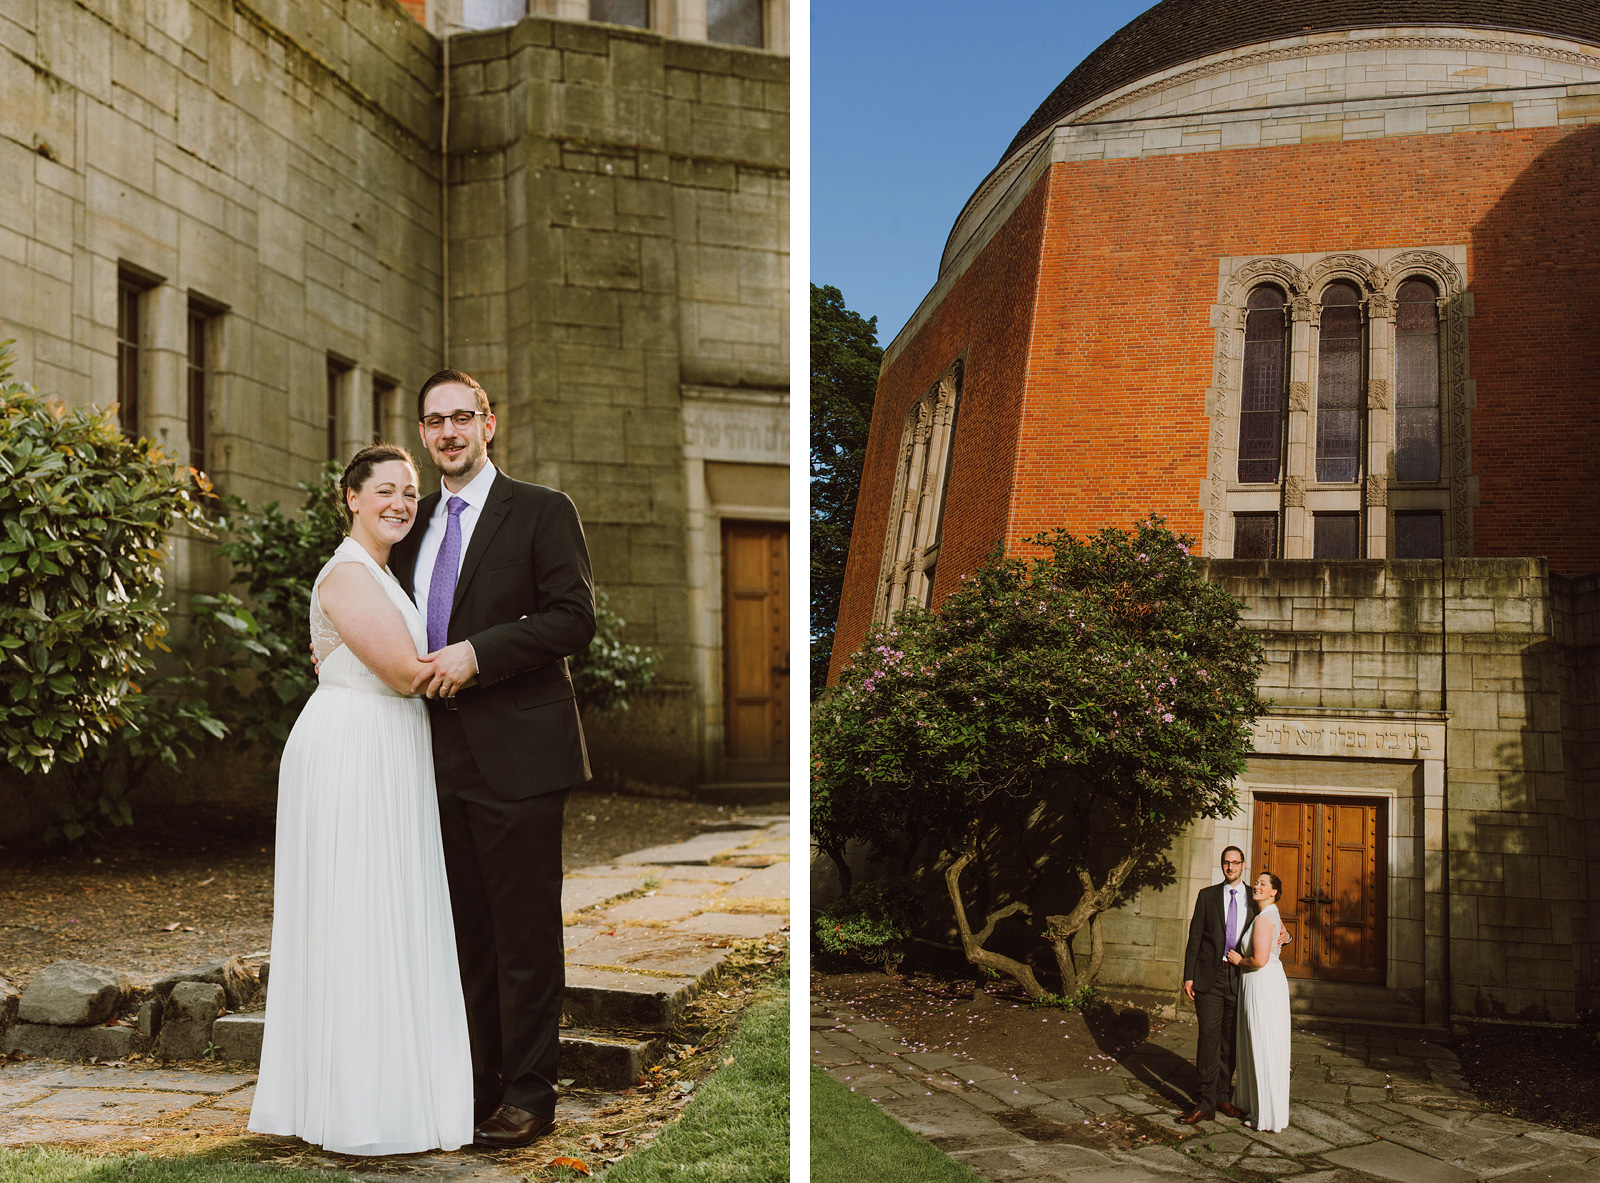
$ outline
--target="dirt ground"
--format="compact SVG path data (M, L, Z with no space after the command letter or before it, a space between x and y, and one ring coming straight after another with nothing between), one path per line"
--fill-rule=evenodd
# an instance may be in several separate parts
M847 1003L857 1012L899 1028L921 1044L920 1051L954 1051L1031 1082L1053 1081L1080 1067L1103 1067L1144 1040L1143 1027L1132 1012L1122 1021L1031 1009L1020 989L1008 982L989 983L981 992L972 978L910 969L894 980L879 972L856 972L844 959L816 958L812 991L830 1001ZM1453 1045L1462 1062L1462 1073L1486 1109L1578 1134L1600 1137L1600 1014L1587 1014L1577 1029L1480 1024L1458 1027ZM1157 1019L1147 1029L1158 1034L1164 1027Z
M138 979L236 954L251 962L270 948L274 822L270 815L189 808L139 811L134 825L87 851L67 853L17 841L0 847L0 972L21 988L46 964L71 957L119 969ZM739 816L699 802L575 790L568 799L563 837L565 870L604 862L634 850L689 838L700 832L702 822Z
M1149 1026L1141 1019L1136 1030L1119 1026L1114 1010L1092 1024L1080 1013L1032 1009L1020 989L1009 983L990 983L980 991L974 981L922 971L907 971L897 980L875 972L814 972L813 992L831 1002L848 1003L853 1009L898 1028L920 1044L916 1051L947 1052L969 1057L1033 1083L1061 1080L1085 1068L1106 1069L1114 1056L1141 1043L1147 1031L1160 1031L1161 1023ZM819 964L837 971L840 967L819 958Z

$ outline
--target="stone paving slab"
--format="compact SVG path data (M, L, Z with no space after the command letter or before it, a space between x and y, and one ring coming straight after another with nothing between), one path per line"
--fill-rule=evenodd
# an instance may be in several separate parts
M561 906L563 915L581 911L643 887L647 876L637 873L628 877L576 879L569 877L563 881Z
M680 865L709 865L713 859L734 854L738 849L761 835L761 830L752 829L702 834L682 842L652 847L622 856L616 860L617 864L631 866L643 864Z
M730 898L790 899L791 863L783 862L760 869L728 889L724 895Z
M789 923L789 917L770 913L734 913L704 912L683 920L674 927L681 931L711 935L753 938L769 935L782 929Z
M701 910L702 906L701 899L697 897L667 896L652 894L617 904L608 905L601 909L601 914L610 921L670 921L683 919Z
M1322 1155L1327 1161L1401 1183L1468 1183L1480 1177L1470 1171L1409 1148L1385 1141L1379 1141L1368 1145L1341 1149Z
M77 1120L136 1124L195 1106L202 1098L193 1094L152 1091L132 1091L76 1087L58 1091L32 1104L11 1110L7 1115L12 1120Z

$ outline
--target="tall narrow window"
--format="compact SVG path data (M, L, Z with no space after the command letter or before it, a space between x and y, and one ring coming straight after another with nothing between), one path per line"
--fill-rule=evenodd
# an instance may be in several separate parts
M1276 514L1235 514L1234 519L1234 558L1268 560L1277 558L1278 518Z
M707 0L706 7L707 35L709 41L760 48L765 46L763 14L763 0Z
M205 472L207 467L206 448L207 437L208 387L207 332L209 317L204 309L191 303L188 311L187 406L189 465L199 472Z
M119 425L126 436L133 438L138 435L140 420L140 317L141 287L126 276L119 276L118 287L117 360L117 392Z
M1323 294L1320 318L1317 401L1316 452L1316 478L1318 482L1345 483L1358 481L1362 409L1363 337L1359 292L1350 285L1338 283L1330 285Z
M342 391L350 366L330 356L327 362L326 432L326 455L329 460L341 459L340 452L339 426L342 401Z
M1436 482L1441 472L1439 341L1437 290L1426 280L1410 279L1402 283L1397 294L1395 332L1397 382L1395 420L1395 478L1403 482Z
M638 27L649 27L649 0L589 0L589 20Z
M1342 513L1319 513L1314 515L1313 559L1354 559L1360 557L1359 533L1360 514Z
M1433 559L1443 557L1442 532L1442 514L1436 511L1421 512L1397 512L1395 516L1395 558L1400 559Z
M386 441L392 428L396 396L396 384L389 380L375 375L373 379L372 392L372 421L373 427L372 442L377 443Z
M934 578L939 558L946 488L949 480L951 448L962 381L962 365L958 361L907 413L874 618L878 621L889 620L908 604L930 605Z
M1264 285L1251 292L1247 304L1244 358L1239 422L1238 479L1241 483L1267 483L1278 481L1281 459L1286 347L1286 314L1284 293L1277 287Z

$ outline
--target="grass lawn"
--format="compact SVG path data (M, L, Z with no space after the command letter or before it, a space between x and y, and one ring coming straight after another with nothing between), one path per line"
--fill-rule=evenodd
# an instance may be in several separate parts
M705 1078L681 1117L666 1128L654 1143L628 1156L604 1172L605 1183L785 1183L789 1180L789 964L783 963L771 984L747 1011L726 1053L733 1059Z
M929 1183L982 1183L982 1178L909 1130L866 1099L813 1066L811 1073L811 1107L810 1183Z
M349 1175L333 1172L292 1170L199 1157L158 1159L140 1155L92 1156L54 1148L33 1148L25 1150L0 1150L0 1183L283 1183L322 1180L348 1183Z

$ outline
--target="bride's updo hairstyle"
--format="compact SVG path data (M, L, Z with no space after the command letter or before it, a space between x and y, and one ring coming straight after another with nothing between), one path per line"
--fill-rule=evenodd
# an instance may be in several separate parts
M1275 898L1274 902L1278 902L1281 898L1283 889L1282 881L1278 876L1270 872L1263 872L1269 880L1275 893Z
M390 443L376 443L361 448L348 463L339 481L339 503L348 523L353 521L348 504L348 493L359 492L370 478L374 468L381 463L397 460L405 462L415 473L418 467L406 448Z

